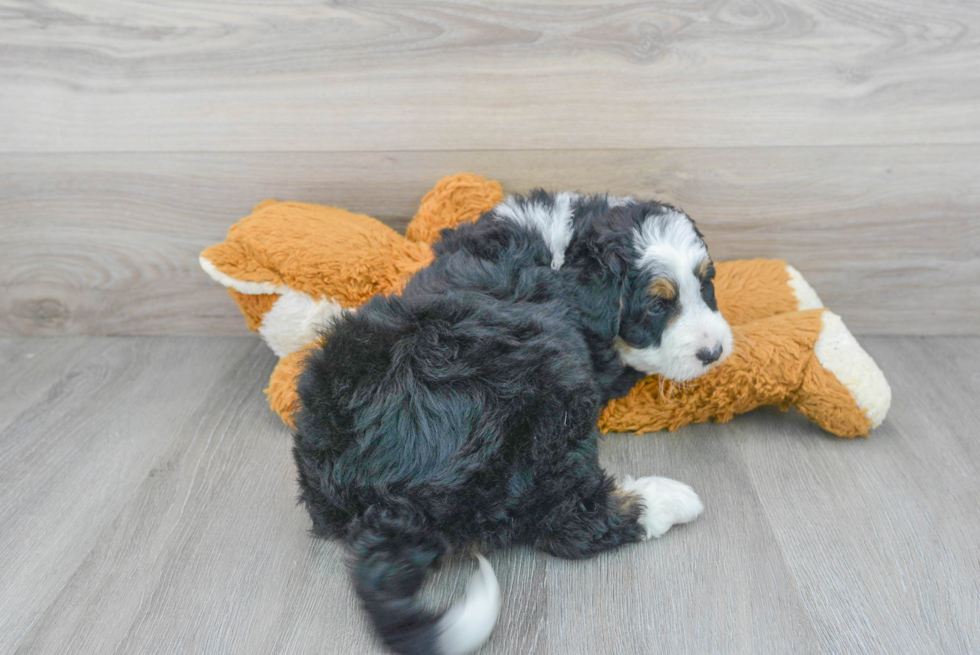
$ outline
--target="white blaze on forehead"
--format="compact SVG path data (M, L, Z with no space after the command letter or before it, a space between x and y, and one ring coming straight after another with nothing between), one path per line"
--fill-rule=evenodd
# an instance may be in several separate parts
M638 268L649 270L655 277L666 276L674 279L683 288L685 281L691 282L695 279L694 270L708 255L707 250L695 231L693 223L688 217L677 211L669 210L664 213L648 217L640 228L634 232L634 246L638 254Z
M690 312L700 313L710 311L701 298L701 281L694 273L699 264L708 258L706 247L696 232L692 221L685 215L677 211L669 210L661 214L650 216L634 234L634 244L638 254L638 267L651 273L655 277L667 277L676 283L678 290L678 299L682 314Z
M508 220L538 232L543 238L552 254L551 268L558 269L564 264L565 252L573 236L572 203L579 197L576 193L563 192L555 194L553 202L549 204L529 201L523 203L513 196L509 197L502 203L494 208L493 212L497 217Z

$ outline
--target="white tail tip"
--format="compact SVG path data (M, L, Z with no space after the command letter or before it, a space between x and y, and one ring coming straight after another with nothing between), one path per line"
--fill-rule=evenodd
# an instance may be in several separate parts
M468 582L465 597L462 603L455 605L442 617L437 626L439 633L438 641L441 651L447 655L461 655L475 651L488 639L498 618L500 607L500 592L498 583L490 563L482 555L477 555L479 570Z

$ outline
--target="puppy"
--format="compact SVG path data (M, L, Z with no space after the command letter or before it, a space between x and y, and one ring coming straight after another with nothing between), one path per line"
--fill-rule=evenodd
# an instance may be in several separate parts
M606 401L624 395L643 375L657 373L675 380L690 380L719 364L732 350L732 333L717 310L712 283L714 270L703 240L689 216L667 205L625 198L537 192L511 197L475 222L443 233L433 264L416 274L400 296L375 297L355 313L345 313L328 328L323 345L309 357L299 383L300 404L294 445L301 495L318 535L345 539L353 554L353 579L357 594L384 644L399 653L466 653L479 647L489 636L499 612L499 589L489 563L478 554L480 572L470 581L465 601L440 615L424 608L416 598L426 572L449 552L472 548L487 551L525 543L561 557L582 559L623 544L663 535L673 524L694 520L703 506L689 486L663 477L628 478L618 484L599 466L596 421Z

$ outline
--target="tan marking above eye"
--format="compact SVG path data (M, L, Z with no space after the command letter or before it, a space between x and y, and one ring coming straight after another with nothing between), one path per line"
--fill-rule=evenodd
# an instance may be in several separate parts
M657 278L650 283L649 288L649 293L654 296L666 300L672 300L676 298L678 293L677 288L674 282L667 278Z
M707 277L709 268L713 264L709 257L701 261L698 265L695 271L696 276L703 281Z

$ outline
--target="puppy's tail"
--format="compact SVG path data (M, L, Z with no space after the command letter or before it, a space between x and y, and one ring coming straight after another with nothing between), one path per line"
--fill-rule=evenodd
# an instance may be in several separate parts
M352 542L355 558L354 576L356 591L375 628L386 645L397 653L444 655L463 655L479 648L490 635L499 614L500 602L499 586L489 562L478 554L479 570L468 583L465 599L441 615L426 610L418 600L417 595L427 571L446 550L444 543L425 530L421 522L409 516L394 516L389 512L373 512L369 511L362 519L362 528Z

